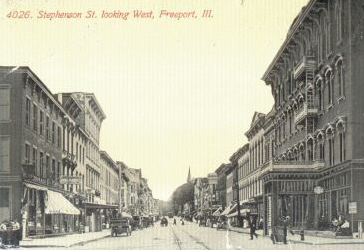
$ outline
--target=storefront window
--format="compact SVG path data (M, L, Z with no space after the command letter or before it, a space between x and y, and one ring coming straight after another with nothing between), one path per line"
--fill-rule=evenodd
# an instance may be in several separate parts
M9 188L0 187L0 198L1 196L0 203L0 222L4 221L5 220L9 220L10 218L10 207L9 190L10 192Z

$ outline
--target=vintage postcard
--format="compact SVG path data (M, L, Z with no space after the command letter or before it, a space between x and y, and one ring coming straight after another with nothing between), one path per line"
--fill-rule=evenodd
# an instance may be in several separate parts
M364 185L364 0L224 0L72 0L1 0L0 9L0 248L40 249L201 250L260 249L363 249Z

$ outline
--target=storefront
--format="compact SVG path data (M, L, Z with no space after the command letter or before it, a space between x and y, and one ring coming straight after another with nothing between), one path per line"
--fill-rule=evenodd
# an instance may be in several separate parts
M62 193L51 190L45 187L29 183L24 183L24 192L22 213L23 219L23 225L26 236L54 234L79 232L79 218L80 212L70 201L66 199Z
M103 223L106 227L106 224L109 218L111 213L113 209L118 209L118 205L112 205L102 204L92 203L86 202L85 204L84 202L86 218L85 227L85 232L97 232L102 230L103 226Z
M298 229L314 229L315 202L315 198L313 190L316 184L315 179L317 176L296 173L294 174L276 174L270 173L270 174L263 176L264 191L263 200L263 205L257 206L265 211L261 214L264 218L264 229L266 234L270 234L273 227L281 225L284 217L289 216L290 218L290 227Z

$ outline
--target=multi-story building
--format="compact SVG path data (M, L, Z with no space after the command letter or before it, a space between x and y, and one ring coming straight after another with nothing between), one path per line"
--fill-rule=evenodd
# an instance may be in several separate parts
M0 204L0 222L7 220L17 220L22 223L23 232L24 236L94 231L101 231L102 213L105 217L111 209L121 208L121 192L125 187L125 197L130 200L130 187L127 183L134 175L134 203L136 203L141 176L141 169L121 172L118 165L105 152L101 152L102 156L100 162L99 141L99 136L101 124L105 116L94 95L89 93L64 93L53 95L43 82L27 67L0 67ZM147 211L153 209L151 189L146 185L146 193ZM125 186L119 188L119 183L126 182Z
M79 230L80 210L75 207L78 199L70 189L66 189L60 182L60 177L67 174L63 161L64 157L63 150L63 124L70 116L41 80L27 67L0 67L1 76L0 85L0 146L0 221L15 219L23 224L23 236L71 232Z
M73 128L71 123L64 128L66 135L66 151L71 151L70 158L74 161L75 157L82 154L82 165L84 165L84 194L86 195L85 210L86 217L85 222L86 231L101 231L101 209L105 209L100 198L101 193L100 188L101 188L100 177L100 159L99 144L101 124L106 117L94 94L81 92L74 92L72 93L65 93L57 94L57 96L72 114L79 105L81 111L75 119L76 124ZM88 137L84 140L77 139L74 132L74 127L78 127L82 129Z
M213 173L209 173L207 176L208 183L207 190L205 198L209 208L214 211L218 208L217 199L216 200L217 194L217 188L216 190L217 184L217 175L214 171Z
M293 22L284 42L263 76L263 80L271 88L274 99L274 108L267 116L267 121L265 125L265 163L261 168L261 178L263 182L263 194L265 206L265 228L268 232L271 227L280 223L281 216L290 215L292 227L324 229L332 220L340 215L350 220L354 230L357 230L357 221L364 217L364 197L362 193L364 172L364 153L363 149L364 139L363 123L364 119L363 113L364 103L363 99L364 89L361 83L364 78L363 62L364 54L363 28L364 18L361 0L310 0Z
M229 164L221 164L215 171L215 172L217 175L216 194L216 202L220 207L225 208L226 206L226 176L225 174L226 170L229 166Z
M243 207L248 208L251 214L255 214L260 217L264 214L263 205L263 186L262 181L260 178L260 170L264 162L264 133L265 115L261 113L255 112L249 130L245 134L249 141L249 145L245 145L242 149L242 157L239 161L240 172L237 174L242 178L239 178L241 181L240 195Z
M129 188L129 199L128 203L130 204L128 208L128 211L133 215L140 215L141 213L140 204L138 199L139 197L141 178L141 169L128 168L128 169L130 175Z
M194 183L194 206L196 211L199 212L203 211L206 207L205 206L205 197L206 191L208 188L208 182L207 178L195 178L193 179Z
M226 173L225 171L226 179L226 205L229 206L235 202L237 197L235 190L235 181L234 183L235 177L234 179L235 173L234 168L232 164L231 163L227 169L226 167Z
M100 198L100 203L105 205L102 210L101 216L102 224L104 227L109 224L109 220L111 216L115 211L119 210L120 202L119 188L120 182L120 172L119 167L114 160L110 157L108 153L104 151L100 151L100 173L101 171L100 180L101 185L100 189L101 193Z
M100 161L101 173L101 199L102 203L110 205L115 205L115 208L118 208L119 204L119 169L117 165L113 159L109 156L107 152L103 151L100 151L101 163Z
M120 170L120 175L119 179L120 183L120 189L119 193L120 197L120 209L123 211L127 211L130 205L130 184L131 174L128 169L128 168L123 162L117 161L116 163L118 166Z

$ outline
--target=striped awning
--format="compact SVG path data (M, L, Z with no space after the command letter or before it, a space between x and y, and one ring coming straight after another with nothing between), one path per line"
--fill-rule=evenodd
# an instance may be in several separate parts
M227 215L234 210L237 205L237 204L232 205L234 206L227 206L225 210L220 214L222 215Z
M68 200L60 193L49 190L48 189L45 199L45 213L48 214L62 214L75 215L79 215L80 211L75 207L74 207L72 203Z
M37 190L46 191L48 190L48 188L33 184L29 183L24 183L24 185L28 188Z
M246 216L249 212L250 214L250 209L241 209L240 211L240 215L242 216ZM238 211L235 212L227 215L227 217L233 217L238 216Z

